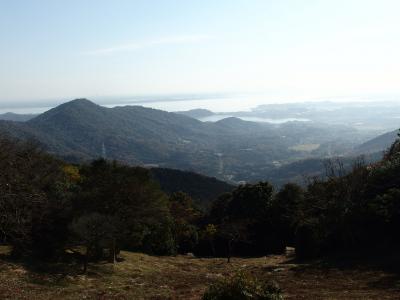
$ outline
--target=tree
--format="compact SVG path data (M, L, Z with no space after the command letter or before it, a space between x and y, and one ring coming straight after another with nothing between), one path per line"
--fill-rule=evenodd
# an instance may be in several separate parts
M231 220L227 218L218 226L217 233L218 237L222 239L225 243L226 249L226 254L227 262L230 263L232 255L234 248L233 250L234 245L240 242L247 242L246 224L237 220Z
M79 217L95 213L106 217L113 230L110 238L111 244L104 248L109 250L111 260L114 260L115 252L122 248L147 252L157 254L168 254L174 252L171 217L169 211L167 197L161 192L159 188L151 179L149 171L143 168L125 166L114 162L109 162L101 159L81 167L80 172L82 178L79 184L80 192L75 202L75 215Z
M68 233L67 228L70 216L71 185L68 183L68 179L62 169L63 163L46 154L36 144L17 142L3 137L0 142L0 230L4 240L12 246L13 254L17 256L33 255L37 257L49 259L57 255L62 255L63 249Z
M285 244L290 245L294 245L294 240L295 232L300 220L302 219L302 209L305 205L304 200L304 190L298 184L289 183L284 185L276 195L275 198L273 208L273 216L275 228L277 228L278 234L283 240Z
M224 242L228 259L235 247L235 253L246 255L265 254L271 251L275 252L277 247L275 242L280 239L276 235L273 220L273 187L267 182L260 182L256 184L248 184L237 187L232 193L222 195L213 205L208 216L208 223L215 224L217 231L216 237Z
M202 232L202 239L206 240L209 243L212 255L216 257L215 241L217 234L217 227L213 224L207 224Z
M77 219L73 221L70 228L72 232L76 237L77 242L85 246L85 256L84 263L83 272L86 272L89 259L92 258L97 259L102 258L103 254L103 249L110 246L114 238L116 229L112 224L107 216L102 215L98 213L93 213L84 215ZM115 257L115 250L113 254Z
M181 253L193 252L195 247L198 243L198 228L197 223L201 215L200 211L194 207L192 199L186 194L182 192L178 192L172 194L169 199L169 207L170 211L173 221L173 230L177 251Z

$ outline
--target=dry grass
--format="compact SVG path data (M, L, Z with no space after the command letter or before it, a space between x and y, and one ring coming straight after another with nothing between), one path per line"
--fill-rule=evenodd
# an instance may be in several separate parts
M229 265L224 259L194 258L186 256L168 257L156 257L138 253L122 252L123 261L114 265L106 263L90 264L88 273L84 276L75 271L76 267L68 270L59 266L53 266L51 274L40 271L42 266L31 266L7 260L4 254L5 250L0 248L0 253L3 252L3 259L0 259L0 299L190 299L200 299L203 292L207 285L216 279L232 274L238 270L243 270L264 278L277 281L284 290L286 299L400 299L400 281L396 273L372 267L343 266L339 267L315 262L308 264L300 264L292 261L290 257L280 256L271 256L259 258L234 258Z

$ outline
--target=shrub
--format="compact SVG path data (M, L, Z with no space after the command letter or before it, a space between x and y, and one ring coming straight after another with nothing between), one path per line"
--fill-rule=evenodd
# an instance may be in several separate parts
M203 296L203 300L245 300L249 299L258 300L278 300L283 299L281 290L276 283L272 283L262 282L251 276L240 273L236 273L233 277L219 281L209 286Z
M299 226L296 233L295 242L296 256L301 259L311 258L316 257L320 254L321 250L322 244L324 240L320 231L321 231L320 224L314 220L300 225Z

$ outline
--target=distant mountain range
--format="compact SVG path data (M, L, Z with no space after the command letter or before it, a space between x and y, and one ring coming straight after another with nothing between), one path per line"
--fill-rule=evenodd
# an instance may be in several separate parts
M6 112L8 113L0 114L0 120L15 121L20 122L24 122L29 120L37 116L37 114L18 114L10 112Z
M197 109L179 112L189 116L203 120L214 120L230 116L236 117L249 120L276 123L280 123L286 120L307 120L318 123L322 123L330 125L344 125L359 129L359 135L370 136L370 138L383 132L393 130L400 126L400 101L391 101L375 100L377 101L353 102L349 101L345 103L341 102L331 102L327 101L296 103L267 104L259 106L249 111L231 111L228 104L225 112L215 112Z
M100 106L86 99L78 99L60 105L25 122L0 121L0 130L14 137L35 140L42 144L46 150L70 161L83 161L104 156L109 159L115 159L126 163L150 167L173 168L197 172L233 182L273 179L264 177L281 166L303 159L340 155L349 151L358 143L358 132L354 128L343 126L334 126L310 122L289 122L278 125L245 121L232 117L216 122L202 122L186 115L136 106L129 106L109 108ZM207 112L200 110L196 112L203 114Z

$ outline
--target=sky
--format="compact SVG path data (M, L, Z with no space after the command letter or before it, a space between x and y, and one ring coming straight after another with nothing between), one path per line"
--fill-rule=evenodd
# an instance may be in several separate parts
M0 103L22 103L56 99L123 97L146 95L235 93L254 93L272 99L289 99L293 102L315 98L335 97L400 95L400 1L394 0L215 0L115 0L111 1L95 0L0 0Z

